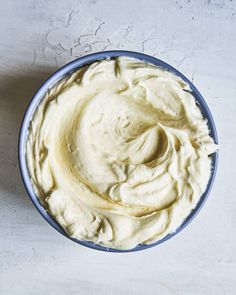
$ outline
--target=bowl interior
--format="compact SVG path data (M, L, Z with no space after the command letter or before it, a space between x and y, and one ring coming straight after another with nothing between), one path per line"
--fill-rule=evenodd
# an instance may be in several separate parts
M28 172L25 154L26 154L26 144L29 124L38 105L48 90L52 88L56 83L81 67L92 63L96 61L119 56L126 56L138 59L155 65L171 72L183 79L190 87L193 95L203 115L207 120L211 136L216 144L218 140L214 121L207 105L204 99L194 85L182 74L177 70L168 64L151 56L136 52L126 51L105 51L85 56L71 62L60 69L48 78L33 97L25 113L22 124L19 137L19 146L18 150L20 169L23 181L26 189L33 203L39 212L45 219L50 224L59 232L68 238L84 246L99 250L113 252L130 252L142 250L158 245L169 239L185 228L193 219L197 214L205 202L213 183L215 177L217 165L218 154L217 152L211 155L212 161L212 171L206 190L200 199L197 205L183 222L181 226L173 233L154 243L147 245L141 244L130 250L118 250L101 246L88 241L82 241L69 237L68 235L63 229L44 208L35 194L31 184L30 177Z

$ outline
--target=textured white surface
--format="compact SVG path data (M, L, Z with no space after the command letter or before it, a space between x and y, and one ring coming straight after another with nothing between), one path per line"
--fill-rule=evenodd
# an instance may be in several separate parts
M25 1L1 0L0 5L0 95L0 216L1 233L0 248L0 294L87 294L164 294L235 294L236 286L236 238L235 234L236 220L235 180L236 108L236 1L217 0L181 1L109 1L102 0L80 1L67 1L31 0ZM106 49L126 49L140 51L154 55L176 67L193 81L205 98L215 118L220 140L220 161L216 181L207 203L197 218L181 233L166 243L143 252L124 254L116 254L99 252L82 247L61 236L46 223L36 211L26 194L21 181L17 165L17 139L21 120L26 106L32 95L49 74L65 63L83 54Z

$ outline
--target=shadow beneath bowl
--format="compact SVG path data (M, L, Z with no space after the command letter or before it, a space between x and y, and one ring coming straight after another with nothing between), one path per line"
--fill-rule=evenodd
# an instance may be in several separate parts
M26 72L17 75L13 73L2 75L0 78L0 153L1 157L0 168L0 192L4 199L12 198L11 199L10 203L14 202L14 205L28 207L30 206L30 198L28 197L21 179L18 163L18 140L21 123L26 109L32 97L47 78L51 74L57 69L51 68L40 67L31 72Z

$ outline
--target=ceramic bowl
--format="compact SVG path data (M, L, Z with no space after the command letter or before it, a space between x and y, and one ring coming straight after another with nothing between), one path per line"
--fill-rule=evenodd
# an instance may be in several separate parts
M120 250L104 247L91 242L78 240L70 237L45 209L40 202L35 193L31 183L26 161L26 144L28 133L28 128L31 120L37 107L49 89L50 89L59 81L84 66L100 60L112 58L120 56L126 56L138 59L155 65L173 73L182 78L190 87L197 103L203 115L207 120L211 136L216 144L218 142L216 128L210 111L205 101L202 96L193 84L182 74L177 70L168 64L154 57L142 53L127 51L115 51L108 51L100 52L88 55L75 60L64 66L49 77L32 98L26 111L23 120L20 131L18 152L19 156L19 164L22 177L26 190L34 205L42 216L53 228L66 237L84 246L98 250L113 252L130 252L143 250L161 244L174 236L184 229L196 216L205 202L211 189L216 174L218 154L217 152L211 155L212 161L212 172L206 189L204 193L201 197L197 205L174 233L169 234L162 239L149 245L141 244L130 250Z

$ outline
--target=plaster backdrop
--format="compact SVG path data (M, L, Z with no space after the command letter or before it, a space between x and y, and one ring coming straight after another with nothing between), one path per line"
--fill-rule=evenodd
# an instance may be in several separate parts
M32 295L51 294L87 294L132 295L141 294L184 295L193 294L235 294L236 284L236 202L235 159L236 131L236 0L162 1L158 0L140 1L128 0L124 1L92 0L88 1L12 0L1 0L0 5L0 210L1 237L0 242L0 294L28 294ZM142 252L123 254L104 253L85 248L70 241L59 234L44 221L33 206L23 187L19 174L17 155L17 143L19 130L24 111L32 96L45 79L62 65L78 57L94 52L112 49L124 49L138 51L153 55L169 63L185 74L198 88L208 103L216 123L220 145L220 159L216 180L207 203L198 216L184 231L164 244Z

